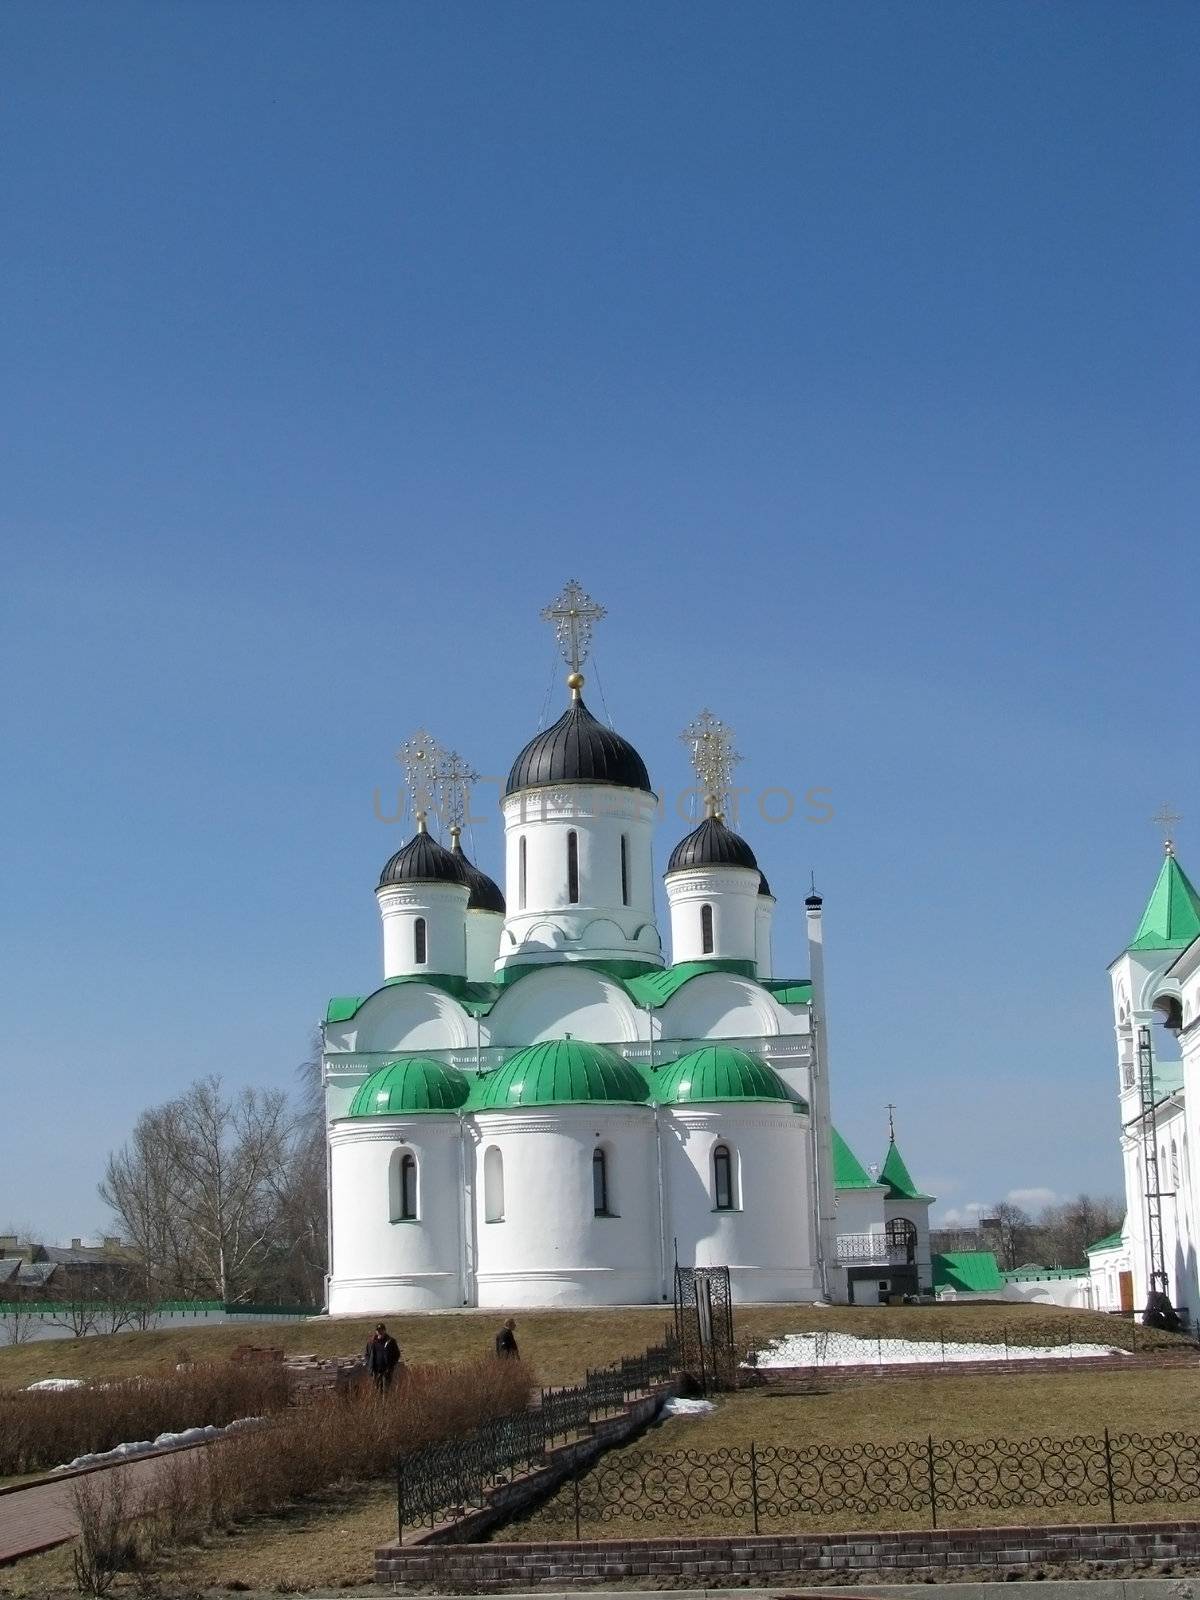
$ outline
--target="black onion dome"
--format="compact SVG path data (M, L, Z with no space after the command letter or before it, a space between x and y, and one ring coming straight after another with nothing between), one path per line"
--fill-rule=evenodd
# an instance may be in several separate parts
M454 883L468 885L468 879L459 860L427 832L421 829L389 859L380 876L379 887L402 883Z
M760 883L758 891L759 896L774 898L767 878L760 868Z
M462 849L461 844L456 838L451 853L462 867L469 890L468 910L479 910L504 914L506 910L506 901L497 883L473 864Z
M645 763L630 743L592 716L581 699L577 699L553 725L530 740L513 763L506 786L506 796L525 789L568 782L598 783L653 793Z
M749 844L716 817L706 817L697 828L677 844L670 857L667 869L668 873L705 866L730 866L758 870L756 858Z

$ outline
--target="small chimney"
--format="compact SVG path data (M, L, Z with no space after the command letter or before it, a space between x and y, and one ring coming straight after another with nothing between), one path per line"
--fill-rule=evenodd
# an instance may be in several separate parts
M103 1236L103 1247L111 1249L117 1249L121 1247L122 1241L119 1236Z
M82 1240L79 1238L71 1238L71 1248L75 1250L82 1248Z

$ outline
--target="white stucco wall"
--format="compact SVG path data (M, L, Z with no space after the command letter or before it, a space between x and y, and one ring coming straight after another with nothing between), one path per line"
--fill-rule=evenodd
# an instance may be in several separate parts
M663 1294L653 1111L649 1108L582 1105L479 1113L474 1119L478 1167L482 1170L489 1147L497 1148L503 1161L504 1220L488 1221L484 1183L476 1184L475 1209L478 1247L477 1292L480 1306L591 1305L660 1301ZM614 1215L596 1217L593 1206L593 1150L604 1147L608 1160L610 1202Z
M733 867L706 867L683 870L667 875L665 885L670 908L672 963L708 959L757 960L756 914L759 901L760 875L756 869ZM707 904L712 907L713 949L705 952L702 935L702 907Z
M427 1113L412 1117L345 1119L330 1128L332 1254L329 1305L331 1313L367 1314L438 1309L462 1304L463 1214L459 1117ZM394 1155L407 1150L417 1159L417 1220L394 1221L389 1167Z
M695 1107L665 1107L660 1110L668 1238L677 1241L679 1261L700 1266L729 1265L735 1301L811 1301L819 1298L806 1174L810 1158L808 1118L770 1102ZM713 1183L713 1150L723 1143L735 1153L737 1191L734 1210L717 1211Z
M448 883L416 883L382 887L376 891L383 932L384 978L424 972L462 976L466 973L466 909L470 891L463 885ZM415 957L415 924L420 917L426 926L426 960L419 963Z
M641 957L654 966L662 964L662 945L655 919L652 841L656 815L655 798L638 791L603 785L567 784L519 792L504 801L506 918L498 955L501 965L538 961L559 961L572 955L617 959ZM571 903L568 892L568 834L577 836L579 901ZM622 897L621 840L626 839L628 904ZM522 840L525 848L524 893L520 865Z

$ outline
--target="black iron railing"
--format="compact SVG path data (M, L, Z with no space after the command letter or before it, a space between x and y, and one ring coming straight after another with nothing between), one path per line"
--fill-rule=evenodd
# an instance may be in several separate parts
M860 1526L879 1525L886 1516L920 1517L935 1529L948 1514L970 1513L984 1521L989 1510L1101 1507L1111 1522L1130 1507L1200 1500L1200 1437L1181 1433L1150 1436L1105 1432L1065 1439L910 1440L894 1443L792 1448L751 1444L708 1452L690 1450L610 1456L562 1490L549 1514L576 1528L619 1522L640 1524L741 1523L757 1531L781 1532L825 1525L832 1518L852 1518Z
M405 1527L427 1525L487 1504L487 1492L542 1463L547 1449L586 1430L591 1423L621 1410L626 1402L668 1380L679 1364L672 1330L668 1329L663 1344L604 1368L589 1371L582 1385L541 1391L541 1405L516 1415L487 1421L465 1437L436 1442L400 1456L397 1462L397 1509L399 1536L402 1540Z

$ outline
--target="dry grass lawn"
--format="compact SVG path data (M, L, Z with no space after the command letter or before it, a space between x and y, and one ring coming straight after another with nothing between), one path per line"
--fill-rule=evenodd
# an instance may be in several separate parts
M0 1349L0 1387L20 1387L43 1377L113 1378L172 1370L183 1355L196 1362L221 1359L239 1345L249 1343L277 1346L290 1353L345 1354L360 1352L377 1318L346 1319L318 1317L306 1322L248 1326L208 1325L35 1343ZM1061 1311L1052 1307L980 1304L961 1306L875 1308L794 1306L738 1307L735 1314L735 1336L762 1342L787 1333L822 1330L919 1340L994 1340L1029 1345L1080 1340L1129 1346L1134 1333L1131 1323L1099 1314ZM634 1354L660 1339L671 1310L664 1306L549 1312L515 1312L522 1353L545 1385L567 1383L623 1354ZM488 1352L504 1310L469 1311L388 1317L388 1325L412 1361L459 1360ZM1179 1337L1137 1328L1137 1348L1177 1344Z
M1154 1433L1196 1430L1200 1369L1095 1374L1064 1364L1064 1372L1000 1377L909 1379L801 1394L756 1391L722 1397L708 1416L670 1418L632 1444L605 1457L605 1469L642 1470L663 1456L686 1451L698 1456L731 1448L830 1446L923 1439L1063 1438L1100 1431ZM630 1515L588 1515L589 1489L583 1486L581 1532L585 1538L642 1537L746 1531L749 1508L724 1493L720 1478L706 1509L699 1494L686 1521L673 1514L647 1519L645 1506ZM1107 1520L1107 1503L1097 1507L1060 1506L943 1510L941 1525L989 1525ZM890 1510L869 1518L861 1512L763 1517L761 1531L847 1530L864 1526L903 1528L929 1525L925 1504L911 1512ZM573 1492L568 1488L544 1506L495 1534L502 1541L574 1537ZM1193 1500L1128 1507L1124 1514L1135 1520L1161 1520L1200 1512ZM703 1486L706 1471L701 1465L692 1482Z

